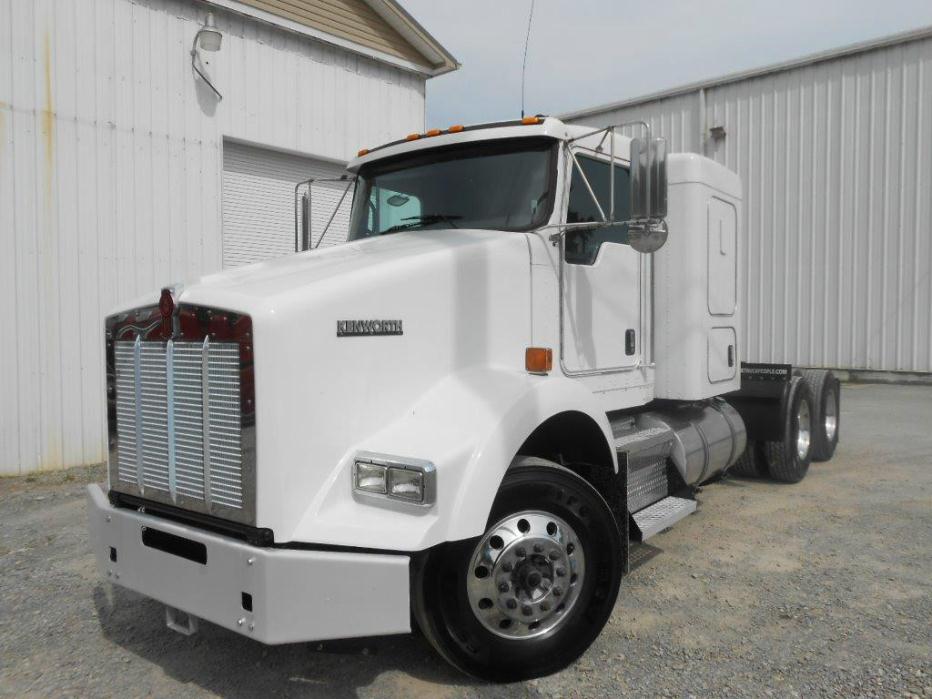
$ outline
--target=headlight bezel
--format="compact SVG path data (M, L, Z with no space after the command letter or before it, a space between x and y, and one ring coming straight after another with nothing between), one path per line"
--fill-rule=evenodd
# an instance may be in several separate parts
M427 460L368 452L358 452L352 460L350 472L353 497L424 509L432 507L436 501L436 469L433 463ZM367 489L360 486L360 472L363 468L370 475L382 468L384 489ZM420 483L420 498L391 492L393 479L405 484Z

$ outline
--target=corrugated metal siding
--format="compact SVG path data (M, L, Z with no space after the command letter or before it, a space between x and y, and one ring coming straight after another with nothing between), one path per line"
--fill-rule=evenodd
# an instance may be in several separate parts
M224 99L218 103L192 75L188 51L203 19L203 6L172 0L93 0L82 4L65 0L0 0L0 240L5 254L0 255L0 324L7 332L0 349L0 474L102 461L105 442L102 319L109 308L166 284L217 270L221 265L220 198L223 136L330 159L349 160L360 146L387 141L424 126L424 81L420 76L217 9L217 25L224 34L222 50L205 56Z
M707 89L706 124L726 128L723 142L706 141L706 154L739 173L745 186L741 288L746 359L789 362L802 365L914 372L932 372L932 121L932 39L926 38ZM698 92L578 118L579 123L604 125L641 117L649 120L656 133L671 139L671 150L702 151Z
M407 60L413 63L429 67L431 63L363 0L237 0L243 4L247 5L381 52Z
M227 268L295 253L295 221L294 216L295 184L313 177L335 179L345 173L345 166L226 141L224 145L223 200L223 266ZM315 244L324 231L331 215L348 183L321 182L312 184L312 232ZM346 241L352 192L348 192L341 207L320 243L322 247Z

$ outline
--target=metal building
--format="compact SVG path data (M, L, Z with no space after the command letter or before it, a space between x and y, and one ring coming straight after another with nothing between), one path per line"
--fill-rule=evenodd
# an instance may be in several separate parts
M758 69L564 115L570 121L599 127L638 119L648 121L654 133L668 138L670 150L704 153L740 174L744 187L740 301L745 309L742 352L744 359L813 366L884 371L932 372L932 27Z
M294 250L293 190L296 180L338 173L361 146L383 142L424 128L425 80L458 67L453 57L393 0L88 0L0 0L0 293L5 300L0 306L0 474L57 468L104 460L105 446L103 319L109 309L168 283ZM209 10L215 26L205 26Z

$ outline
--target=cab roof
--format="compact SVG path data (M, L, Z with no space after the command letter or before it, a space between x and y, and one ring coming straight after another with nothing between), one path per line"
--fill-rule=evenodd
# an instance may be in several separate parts
M444 129L433 129L423 133L414 133L402 139L384 144L371 149L361 149L357 157L349 162L346 169L354 173L363 165L377 160L434 148L442 146L519 137L548 137L558 140L574 139L597 130L592 127L565 123L554 117L539 115L516 120L469 125L457 125ZM627 145L628 139L620 136ZM626 152L622 157L627 157Z

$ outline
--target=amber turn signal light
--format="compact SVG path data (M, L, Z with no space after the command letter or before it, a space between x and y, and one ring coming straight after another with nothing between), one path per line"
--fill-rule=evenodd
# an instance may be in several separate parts
M533 347L526 348L525 362L527 371L531 373L544 374L548 373L552 370L553 356L552 349L548 348Z

